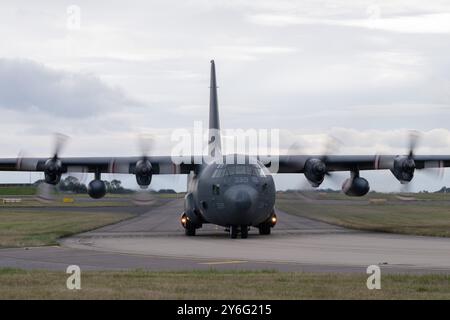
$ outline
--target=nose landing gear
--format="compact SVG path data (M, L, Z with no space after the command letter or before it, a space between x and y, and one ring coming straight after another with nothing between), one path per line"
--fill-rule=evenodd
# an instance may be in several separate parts
M248 238L248 226L246 225L233 225L229 227L230 238L235 239L236 239L239 233L240 233L242 239L244 239Z
M241 225L241 238L244 239L248 238L248 231L249 229L247 225Z

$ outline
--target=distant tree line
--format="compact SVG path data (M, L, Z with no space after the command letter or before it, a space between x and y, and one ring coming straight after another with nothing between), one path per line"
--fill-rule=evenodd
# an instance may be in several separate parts
M61 179L60 183L56 186L59 191L63 192L78 193L82 194L83 193L87 193L87 187L84 183L80 182L78 178L72 176L68 176L63 179ZM111 180L113 181L105 181L106 188L108 193L119 194L131 193L135 191L125 188L121 185L121 181L116 179ZM46 181L42 179L37 181L33 184L37 185Z
M87 193L87 189L86 185L80 182L78 178L71 176L67 176L66 178L62 179L61 180L59 184L57 186L58 190L62 191L62 192L83 193Z
M437 193L450 193L450 188L448 188L445 186L444 186L439 190L434 192Z
M60 183L56 186L58 190L62 192L73 193L79 193L77 194L87 193L87 187L84 183L80 182L78 178L72 176L68 176L62 179L61 179ZM135 192L135 190L129 189L122 186L120 180L114 179L111 181L104 181L106 186L107 192L113 194L126 194ZM176 191L172 189L161 189L157 191L151 190L149 191L153 193L176 194ZM41 179L34 182L35 187L36 186L41 183L45 183L45 180Z
M450 188L445 186L442 187L442 188L436 191L431 191L425 190L419 191L416 193L450 193ZM307 190L311 192L328 193L338 193L342 191L340 190L336 190L329 188L325 189L313 189ZM284 191L280 191L278 192L291 193L295 193L302 190L296 189L289 189ZM378 193L377 191L371 190L370 193Z
M342 191L340 190L336 190L329 188L325 188L327 189L310 189L306 190L296 189L288 189L284 191L280 191L282 192L287 193L296 193L300 191L318 192L319 193L338 193Z
M160 189L155 193L170 194L176 194L177 192L173 189Z

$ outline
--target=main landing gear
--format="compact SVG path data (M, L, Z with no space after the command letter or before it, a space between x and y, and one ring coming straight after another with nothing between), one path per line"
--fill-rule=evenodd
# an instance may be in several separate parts
M247 225L233 225L229 227L230 238L235 239L237 238L239 233L240 233L242 239L244 239L248 238L248 229L249 229Z
M185 235L188 236L195 236L196 234L196 230L195 226L194 226L190 223L189 222L186 224L185 231Z
M277 217L275 213L273 213L271 217L262 223L258 226L260 236L261 235L270 235L271 231L271 228L274 227L277 221Z
M180 219L180 221L185 230L185 235L188 236L195 236L196 234L196 229L200 227L192 222L187 216L185 213L183 213Z

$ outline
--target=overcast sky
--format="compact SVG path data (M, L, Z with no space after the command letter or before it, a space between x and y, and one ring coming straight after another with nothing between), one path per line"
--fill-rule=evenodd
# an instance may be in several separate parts
M47 156L51 149L51 132L62 132L72 137L63 155L70 156L137 155L136 133L155 132L164 136L154 149L157 154L170 152L167 136L176 127L192 128L196 120L208 121L209 60L215 59L218 75L219 99L222 128L277 128L282 130L281 151L299 139L305 152L320 152L327 133L342 141L339 153L405 153L407 146L407 129L424 131L418 153L450 154L450 5L448 1L263 1L214 1L198 0L176 1L73 1L4 1L0 3L0 97L1 157L15 157L21 149L31 156ZM365 173L375 190L398 190L398 184L390 173ZM413 189L436 189L450 182L448 175L441 181L418 174ZM168 187L175 183L181 189L185 179L163 179L156 177L154 187ZM291 177L277 178L277 186L282 189L294 186L304 177ZM27 181L30 176L4 173L0 177L4 181ZM134 177L122 178L131 186ZM80 9L79 26L76 13Z

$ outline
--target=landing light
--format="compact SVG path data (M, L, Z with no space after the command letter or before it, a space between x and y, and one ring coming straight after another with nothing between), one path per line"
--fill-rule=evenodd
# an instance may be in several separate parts
M277 221L277 219L274 215L271 219L272 223L276 223Z
M185 224L187 220L184 216L181 220L182 224Z

